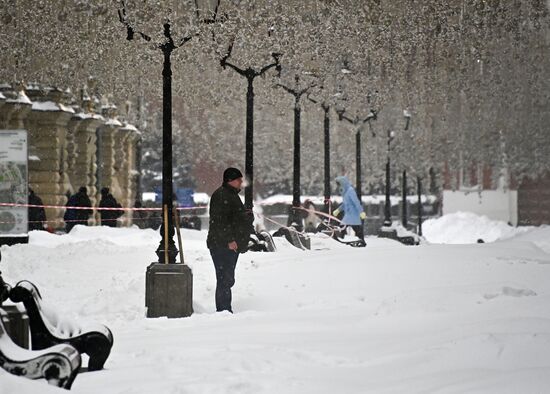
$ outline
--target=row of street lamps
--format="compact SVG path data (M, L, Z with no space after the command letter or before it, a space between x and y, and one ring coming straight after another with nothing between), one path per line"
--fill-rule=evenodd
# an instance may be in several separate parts
M165 41L157 45L164 55L163 80L163 207L166 211L166 220L161 229L161 241L157 250L160 263L165 262L174 263L178 252L173 240L173 197L172 174L172 123L171 88L172 73L171 68L171 55L173 51L192 39L193 35L186 36L177 42L172 38L170 22L163 24ZM226 54L220 60L220 64L224 70L228 67L247 79L245 149L245 175L248 181L245 191L245 208L251 212L253 205L254 153L254 79L264 74L273 68L281 75L280 53L272 53L273 62L258 69L240 67L229 61L232 53L233 43L231 43ZM296 74L294 87L276 84L294 97L294 142L293 165L293 193L292 206L289 216L289 224L296 223L299 227L298 208L301 204L300 200L301 132L301 97L307 94L310 101L317 103L308 93L315 85L300 86L299 78ZM370 108L365 116L352 118L347 115L345 109L337 109L338 118L355 126L356 148L356 190L360 200L362 195L361 152L361 135L365 122L371 127L371 121L377 118L377 111ZM330 104L323 102L319 103L324 111L324 186L325 212L329 210L331 194L330 181ZM220 0L195 0L197 19L206 24L215 23ZM130 24L126 14L125 4L122 0L122 8L119 12L120 21L126 26L128 40L134 39L136 34L146 41L151 41L150 37L136 29ZM389 180L389 150L392 137L388 139L387 185ZM408 129L410 114L406 113L406 121L405 130ZM387 206L385 222L391 221ZM386 204L389 199L389 184L386 189ZM346 74L350 72L347 67L341 71Z
M164 39L155 46L163 52L163 120L162 201L164 213L161 229L161 241L157 249L158 262L148 267L146 285L146 304L148 308L147 316L167 316L172 317L187 316L192 313L192 273L186 266L175 269L176 258L178 251L173 240L174 232L174 219L172 169L172 81L171 58L172 52L194 38L196 34L187 35L178 40L174 39L170 22L166 20L163 24ZM253 85L255 78L274 68L281 73L280 54L272 52L273 62L257 70L252 68L241 68L229 61L233 46L232 42L226 54L219 62L224 69L228 67L247 79L246 137L245 174L249 182L245 190L245 208L251 212L253 205L253 146L254 92ZM297 218L300 203L300 164L301 98L316 85L300 86L299 76L295 76L295 87L276 84L294 97L294 153L293 196L292 207L289 217L289 224L302 222ZM345 120L357 127L356 132L356 179L357 193L361 199L361 131L364 124L376 119L377 114L375 110L370 109L364 118L349 118L343 110L337 111L340 120ZM320 102L324 112L324 145L325 173L324 186L325 210L329 211L330 193L330 103ZM195 0L197 19L202 24L216 23L220 0ZM135 27L127 13L125 1L122 0L119 12L119 21L126 27L128 40L139 38L151 43L152 38ZM388 132L388 155L386 167L386 222L391 223L391 216L389 200L389 190L390 144L394 134ZM187 296L180 300L171 299L167 292L171 285L179 287ZM405 130L408 129L410 114L404 113L407 119ZM347 69L342 69L342 73L349 73ZM171 278L170 283L166 282L167 278Z
M340 121L346 121L356 127L355 131L356 143L356 192L360 202L362 197L362 166L361 162L362 142L361 135L365 123L369 124L372 136L376 136L371 127L371 121L378 119L376 109L370 109L366 116L351 118L346 115L346 109L337 108L336 112ZM300 131L299 98L296 94L305 92L308 88L299 91L287 89L290 93L295 94L295 119L294 142L294 169L293 200L288 223L300 226L300 222L297 217L295 208L300 206ZM320 104L324 112L324 188L325 212L329 212L331 195L330 178L330 105L324 102L320 102L308 96L309 100L316 104ZM384 227L392 226L390 195L391 177L391 144L397 135L394 131L388 130L387 135L387 151L385 193ZM403 227L407 228L408 224L407 201L407 173L405 169L403 173L402 204L402 221ZM418 199L418 234L422 235L421 177L417 175ZM411 115L407 109L403 113L405 123L404 130L409 130Z

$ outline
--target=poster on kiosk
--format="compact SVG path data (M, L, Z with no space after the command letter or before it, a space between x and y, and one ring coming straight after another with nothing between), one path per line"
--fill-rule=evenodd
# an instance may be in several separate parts
M8 244L24 242L28 242L28 210L26 206L28 203L28 141L27 130L0 130L0 203L23 205L21 206L12 206L0 205L0 244Z

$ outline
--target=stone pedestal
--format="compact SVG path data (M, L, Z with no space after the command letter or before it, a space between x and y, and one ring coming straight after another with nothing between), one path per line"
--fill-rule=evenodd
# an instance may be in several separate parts
M32 103L23 90L17 93L10 90L10 89L7 85L5 88L0 90L0 95L5 96L4 100L0 100L0 129L24 129L25 127L24 121L30 112Z
M137 129L133 126L129 124L125 124L124 127L119 130L121 142L120 146L124 160L121 160L118 176L119 183L122 191L120 198L120 203L126 207L133 207L135 199L135 182L133 181L135 169L135 156L136 142L135 134L137 133ZM121 219L124 225L128 226L132 224L132 211L127 211Z
M135 202L138 198L141 202L141 196L137 193L139 193L140 170L140 162L141 158L139 149L141 141L141 132L136 129L131 135L128 144L129 160L129 189L130 187L129 203L133 207Z
M85 114L81 113L76 116L81 118L75 131L74 135L75 157L72 171L71 172L71 182L75 191L81 186L86 186L93 206L97 206L98 202L97 199L96 174L97 170L96 155L97 148L96 145L96 130L100 127L103 122L103 118L95 114Z
M38 157L39 160L29 161L29 184L42 199L45 205L63 206L67 203L66 192L72 190L67 171L67 125L72 116L74 111L60 103L62 92L55 90L51 90L46 97L46 101L34 101L31 112L25 121L26 127L29 131L29 138L30 154ZM49 221L49 225L55 229L64 228L63 216L64 208L46 208L46 215ZM44 96L37 96L36 98L44 99Z
M75 182L74 172L75 166L76 157L75 134L80 122L81 122L81 118L75 115L73 115L69 121L67 128L66 144L67 158L66 160L67 164L67 174L69 178L70 187L69 188L71 195L80 187ZM90 193L89 189L87 193Z
M193 312L192 300L193 290L193 278L191 269L186 264L167 264L153 263L147 268L146 275L146 298L145 302L147 310L147 318L159 317L178 318L190 316Z
M121 191L118 180L115 176L115 167L120 159L117 155L116 150L117 135L122 125L115 117L116 107L112 106L104 109L103 114L106 118L105 123L98 128L98 144L97 142L98 150L96 157L98 167L97 172L98 176L97 183L99 191L104 187L108 187L115 198L120 198ZM101 197L98 195L98 199Z
M128 187L128 180L129 176L127 142L131 130L125 125L114 134L114 149L115 155L113 181L114 186L111 192L123 207L128 207L128 202L127 200L129 192ZM123 216L119 219L124 226L128 223L128 217L132 212L125 212Z

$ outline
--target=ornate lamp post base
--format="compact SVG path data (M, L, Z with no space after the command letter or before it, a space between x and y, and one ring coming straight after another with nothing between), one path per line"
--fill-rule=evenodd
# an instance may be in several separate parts
M193 292L193 278L191 268L184 264L162 264L155 262L148 266L146 273L146 298L145 302L147 310L147 318L161 317L176 318L187 317L193 314L192 298Z

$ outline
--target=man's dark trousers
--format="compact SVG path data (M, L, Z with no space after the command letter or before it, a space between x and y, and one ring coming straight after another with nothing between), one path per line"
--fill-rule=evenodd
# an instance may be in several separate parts
M231 303L232 297L231 289L235 282L235 269L239 254L235 251L225 248L212 248L210 252L215 266L217 282L215 298L216 302L216 309L218 312L225 311L232 311Z

